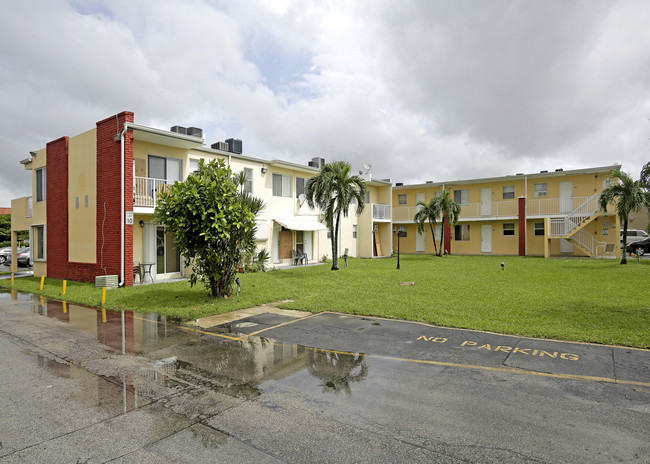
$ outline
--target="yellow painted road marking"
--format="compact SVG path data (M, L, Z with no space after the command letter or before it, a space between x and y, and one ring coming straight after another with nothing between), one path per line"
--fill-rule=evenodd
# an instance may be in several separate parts
M274 329L280 327L297 322L306 320L307 319L320 315L325 314L329 314L329 312L320 312L322 313L317 313L311 314L307 316L293 320L284 322L258 331L247 334L249 336L254 336L268 330Z

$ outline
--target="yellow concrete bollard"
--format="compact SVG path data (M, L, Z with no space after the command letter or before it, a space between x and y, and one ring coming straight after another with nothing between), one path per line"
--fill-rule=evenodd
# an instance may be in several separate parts
M41 276L40 289L42 291L44 287L44 282L45 276Z
M101 303L103 307L105 305L106 297L106 287L102 287L102 301Z
M66 294L67 280L63 280L62 296Z

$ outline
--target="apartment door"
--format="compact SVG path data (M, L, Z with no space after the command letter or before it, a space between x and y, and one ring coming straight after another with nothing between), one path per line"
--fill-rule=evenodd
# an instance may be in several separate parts
M416 231L416 252L424 252L425 250L425 237L424 233L420 233Z
M573 183L569 181L560 182L560 213L569 213L574 209L573 204Z
M491 242L492 244L492 228L491 224L481 225L481 253L491 253L492 251Z
M166 231L164 226L156 226L156 274L162 274L180 272L180 255L173 245L173 234Z
M418 202L423 202L425 201L425 197L424 193L416 193L416 198L415 196L416 201L416 205L417 205ZM419 206L416 206L416 210L416 212L418 211L423 207Z
M480 212L481 216L489 216L492 214L491 199L492 193L490 188L482 188L480 192Z

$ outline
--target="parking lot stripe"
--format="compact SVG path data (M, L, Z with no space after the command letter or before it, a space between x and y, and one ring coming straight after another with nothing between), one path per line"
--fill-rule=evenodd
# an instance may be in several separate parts
M288 321L272 326L262 329L258 331L247 334L249 336L254 336L263 332L297 322L303 321L310 318L320 315L325 314L329 314L331 313L326 311L324 312L316 313L300 318L294 320Z

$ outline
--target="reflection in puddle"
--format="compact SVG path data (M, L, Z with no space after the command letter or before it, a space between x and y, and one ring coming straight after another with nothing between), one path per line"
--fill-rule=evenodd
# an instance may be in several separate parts
M226 442L227 437L220 432L216 433L201 421L219 413L225 397L252 400L262 395L260 384L269 380L280 380L292 375L312 376L319 379L318 386L321 394L353 394L353 384L363 381L368 376L368 368L363 354L350 355L279 342L263 337L238 336L235 324L220 328L221 333L210 333L179 325L178 319L152 314L144 314L127 311L116 312L103 310L13 291L9 292L0 290L0 300L13 299L18 306L37 314L63 321L78 329L92 334L114 354L138 355L151 360L148 364L134 372L114 377L101 376L69 363L50 359L35 353L29 352L39 366L47 369L58 377L75 380L79 388L74 398L80 403L110 415L126 413L154 403L191 421L193 437L207 447L215 447ZM223 333L237 334L237 338Z

